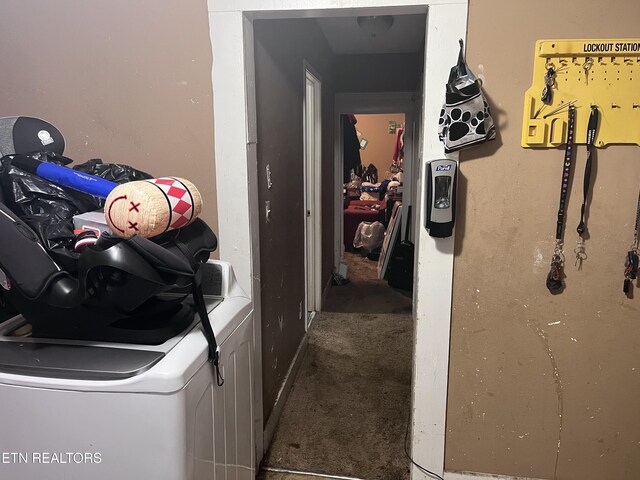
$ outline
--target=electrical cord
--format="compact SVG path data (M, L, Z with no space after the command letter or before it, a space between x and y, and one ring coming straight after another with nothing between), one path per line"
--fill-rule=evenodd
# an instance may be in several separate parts
M410 413L408 418L406 432L405 431L404 448L405 454L412 464L417 468L423 473L433 478L440 480L444 480L444 478L437 474L425 468L414 461L409 452L407 447L407 443L408 437L411 418Z

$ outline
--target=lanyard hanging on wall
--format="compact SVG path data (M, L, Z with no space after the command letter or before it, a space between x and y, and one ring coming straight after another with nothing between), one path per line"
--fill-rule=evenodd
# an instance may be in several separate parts
M594 145L599 121L599 112L597 106L592 106L588 126L586 139L587 153L583 183L583 202L581 208L581 213L580 222L577 228L578 238L576 247L574 251L576 255L576 264L581 270L583 260L587 258L584 241L584 235L587 230L585 219L585 213L587 205L591 178L591 173L594 154L595 149Z
M634 239L629 251L627 253L625 264L623 292L628 296L631 297L632 281L637 278L639 263L639 257L638 250L639 252L640 218L640 194L639 194L636 212Z
M559 294L564 288L563 279L564 275L563 270L564 265L563 236L564 225L567 197L571 174L573 155L573 148L575 124L575 107L570 104L568 112L568 135L564 158L564 162L562 176L560 200L556 228L556 242L553 256L551 261L550 270L546 280L546 285L551 294Z

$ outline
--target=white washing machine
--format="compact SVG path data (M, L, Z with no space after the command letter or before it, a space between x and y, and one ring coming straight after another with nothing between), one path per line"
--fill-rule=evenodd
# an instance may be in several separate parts
M192 480L255 479L255 464L253 362L253 318L250 301L237 284L231 266L226 262L210 261L206 266L204 291L210 320L219 344L223 386L218 386L208 356L208 346L197 320L179 334L159 345L149 345L15 337L13 333L26 322L19 316L0 324L0 480Z

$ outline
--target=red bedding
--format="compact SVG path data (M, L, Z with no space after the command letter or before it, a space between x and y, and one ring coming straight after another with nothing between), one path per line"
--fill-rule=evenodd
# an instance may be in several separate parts
M381 221L384 217L385 202L381 201L366 201L354 200L349 203L348 207L344 209L344 233L343 237L345 249L348 250L353 249L353 241L358 225L362 222L370 222ZM372 205L377 205L378 209L372 209Z

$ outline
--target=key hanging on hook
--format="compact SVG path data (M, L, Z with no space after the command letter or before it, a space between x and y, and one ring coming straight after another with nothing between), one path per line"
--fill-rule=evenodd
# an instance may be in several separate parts
M562 252L562 242L557 240L556 246L550 265L550 270L547 276L546 283L547 289L553 294L561 293L564 288L563 282L564 274L563 268L564 264L564 256Z
M640 224L640 193L639 193L637 205L634 232L634 239L629 251L627 253L625 261L623 292L630 298L632 297L632 290L633 280L637 279L638 270L640 263L639 246Z
M583 69L585 73L585 85L588 85L589 73L589 71L593 65L593 59L590 57L586 57L586 59L582 66Z
M549 105L553 103L553 94L552 89L555 84L556 70L554 64L550 62L548 62L545 67L546 67L546 71L544 79L545 86L542 91L541 98L542 102Z
M583 237L578 237L577 244L574 250L576 257L575 261L574 266L577 266L578 270L582 270L582 262L587 259L586 249L585 247Z

